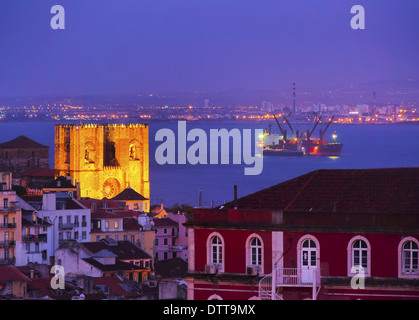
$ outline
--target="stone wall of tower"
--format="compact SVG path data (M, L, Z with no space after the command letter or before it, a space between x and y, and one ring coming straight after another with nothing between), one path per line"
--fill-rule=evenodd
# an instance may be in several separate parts
M119 193L129 186L148 199L150 195L149 176L149 157L148 126L143 124L109 124L103 125L88 124L84 125L56 125L55 130L55 167L58 175L72 175L74 183L80 183L81 196L101 199L105 197L111 198Z

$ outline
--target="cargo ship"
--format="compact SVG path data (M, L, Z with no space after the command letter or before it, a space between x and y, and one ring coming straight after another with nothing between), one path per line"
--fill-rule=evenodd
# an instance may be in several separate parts
M273 115L279 128L282 135L276 134L271 133L271 125L269 125L269 129L265 130L263 142L263 156L303 156L304 154L301 142L297 138L293 139L287 140L287 130L283 129L280 124L275 115ZM289 114L288 117L284 117L285 121L286 121L291 114ZM293 130L291 126L290 127L293 133Z
M305 147L304 150L303 150L305 154L317 156L338 157L341 155L342 147L343 149L343 144L339 143L329 143L325 140L319 141L321 140L314 140L310 146L308 148L308 153L306 153Z
M273 115L275 120L282 135L276 134L272 134L270 124L268 130L265 131L263 153L267 156L316 156L339 157L344 144L336 142L337 136L335 131L333 135L334 142L330 143L323 138L333 120L333 116L329 121L324 130L319 130L320 139L312 139L312 135L317 126L321 121L321 115L320 117L315 113L316 120L312 129L302 133L298 130L295 131L287 119L291 116L291 112L286 118L284 115L284 123L287 123L291 131L296 137L292 139L287 139L287 130L283 129L275 115Z
M324 139L324 135L332 122L334 117L330 119L324 130L319 129L319 139L312 139L311 136L314 131L315 127L321 122L321 118L315 113L316 120L315 125L311 131L307 130L306 137L302 142L302 149L305 155L319 156L336 157L340 157L343 146L343 144L336 142L337 135L335 131L332 136L334 141L333 143L329 143L328 141Z

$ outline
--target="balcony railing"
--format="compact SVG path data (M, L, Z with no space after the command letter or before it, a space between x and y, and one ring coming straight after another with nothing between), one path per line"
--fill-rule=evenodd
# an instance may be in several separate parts
M311 286L315 283L320 284L320 273L318 269L288 268L278 268L275 270L276 274L276 286Z
M15 246L16 243L15 240L3 240L5 241L0 241L0 248L8 247L12 246Z
M277 288L282 287L312 287L312 299L316 300L320 287L320 268L281 268L275 267L273 273L265 276L259 282L259 298L263 300L279 300L283 298L277 294Z
M14 265L16 262L16 258L14 257L10 258L4 258L0 259L0 265Z
M0 212L15 212L21 210L21 207L18 205L10 205L6 207L0 207Z
M59 229L72 229L74 227L74 223L60 223L59 225Z
M46 242L47 240L47 235L45 234L39 234L37 235L25 235L22 237L22 241L27 242Z
M15 224L17 223L0 223L0 229L15 229L17 225Z

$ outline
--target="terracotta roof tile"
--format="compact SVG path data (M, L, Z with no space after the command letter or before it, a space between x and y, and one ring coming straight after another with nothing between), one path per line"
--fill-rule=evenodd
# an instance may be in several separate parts
M163 227L167 226L178 227L179 225L179 223L169 218L153 218L154 226L157 227Z
M24 281L32 281L27 277L23 274L23 273L13 266L1 266L0 269L0 282L2 283L6 281L13 281L17 280Z
M414 212L419 212L419 168L385 168L383 169L339 169L317 170L238 199L237 204L239 209L266 209L296 211L330 211L353 212L401 212L405 213ZM233 209L234 203L229 201L224 207Z
M28 138L22 135L18 137L9 141L2 143L0 143L0 148L48 148L50 147L40 144L33 140Z
M133 189L129 187L128 187L120 193L113 198L111 199L114 200L124 200L128 201L131 200L138 200L142 201L143 200L148 200L148 199L144 197Z
M35 177L45 177L54 178L55 176L55 169L40 168L38 169L33 169L22 174L22 176Z
M102 239L102 240L95 242L85 242L80 244L93 254L98 252L101 250L105 249L117 255L119 259L123 260L142 259L151 259L150 255L132 243L128 241L119 241Z

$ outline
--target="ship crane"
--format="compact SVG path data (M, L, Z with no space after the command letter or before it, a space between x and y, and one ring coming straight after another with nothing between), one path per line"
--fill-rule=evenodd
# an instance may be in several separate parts
M319 129L321 130L319 130L320 137L320 141L322 142L324 138L324 136L326 132L333 120L334 116L332 116L332 117L329 121L324 130Z
M280 130L283 137L283 139L286 143L286 137L287 133L286 130L283 130L278 120L274 114L273 116Z
M319 122L320 124L321 120L322 117L320 115L320 118L314 111L315 118L316 116L316 121L310 133L308 129L307 132L307 140L310 140L311 136L313 133Z
M288 119L291 115L293 113L289 113L287 117L283 116L284 120L284 123L285 121L291 130L294 135L294 131L293 128L289 122Z

